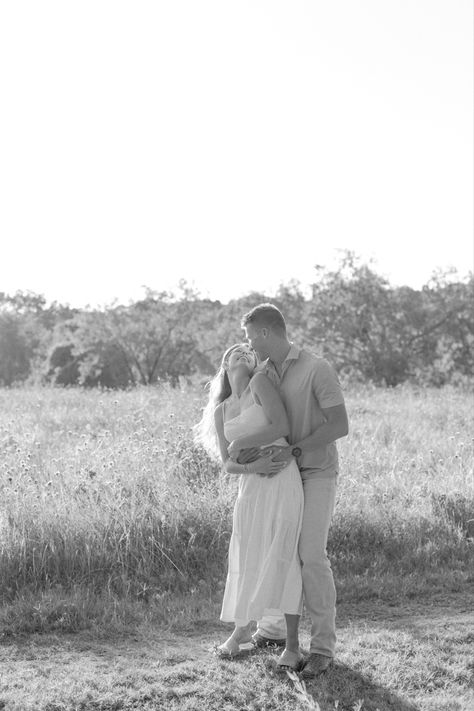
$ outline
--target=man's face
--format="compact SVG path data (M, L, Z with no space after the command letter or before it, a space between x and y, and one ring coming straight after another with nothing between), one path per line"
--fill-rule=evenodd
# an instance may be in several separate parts
M244 328L248 343L258 355L260 360L266 360L269 356L268 349L267 329L256 326L250 323Z

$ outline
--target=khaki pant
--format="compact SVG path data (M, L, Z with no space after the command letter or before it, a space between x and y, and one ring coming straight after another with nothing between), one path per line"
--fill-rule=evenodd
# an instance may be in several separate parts
M336 594L331 566L326 551L329 528L335 505L337 478L305 478L305 471L303 475L304 499L304 513L299 545L299 554L301 559L304 600L305 607L312 621L310 652L334 657L336 639L335 628ZM258 632L271 639L285 638L286 634L286 624L283 616L268 615L258 621Z

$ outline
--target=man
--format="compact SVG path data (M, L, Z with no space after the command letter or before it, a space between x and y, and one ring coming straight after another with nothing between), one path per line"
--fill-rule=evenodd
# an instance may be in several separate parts
M305 606L312 620L310 654L302 673L302 677L311 678L325 671L330 664L334 655L336 638L335 629L336 594L332 572L326 549L329 527L334 508L338 470L338 459L335 440L348 434L348 421L341 388L335 372L327 361L295 346L288 340L285 321L280 311L273 304L265 303L257 306L243 316L241 324L249 343L259 357L267 374L277 386L287 410L290 426L289 447L281 448L282 454L274 454L275 459L295 457L301 473L305 503L299 550L302 567L303 589ZM270 644L284 644L286 634L284 618L268 616L259 621L254 640L258 647ZM238 460L243 463L257 456L255 450L246 450Z

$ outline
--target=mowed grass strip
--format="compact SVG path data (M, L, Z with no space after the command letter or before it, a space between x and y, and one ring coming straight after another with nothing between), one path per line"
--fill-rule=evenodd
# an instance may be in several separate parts
M305 711L312 708L323 711L364 709L377 711L469 711L474 703L472 656L474 621L466 608L467 598L457 598L454 594L449 605L408 604L397 609L379 603L366 607L348 604L341 606L338 623L338 650L334 664L324 676L303 685L275 673L276 652L269 650L247 653L233 660L219 660L209 651L225 630L213 620L184 623L173 631L143 625L130 632L106 636L85 632L74 635L33 635L0 645L0 663L2 667L0 702L5 711L121 711L161 709L195 711L238 711ZM307 649L309 641L309 620L303 620L302 644Z

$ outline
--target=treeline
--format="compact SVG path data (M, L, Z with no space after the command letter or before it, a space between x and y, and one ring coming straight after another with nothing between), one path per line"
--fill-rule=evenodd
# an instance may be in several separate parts
M202 298L184 282L175 294L147 289L142 299L126 305L114 304L102 309L79 309L57 303L47 304L43 296L29 292L0 293L0 385L7 386L27 382L120 388L166 381L176 384L183 377L214 372L225 347L242 339L239 319L251 307L263 301L275 303L285 315L291 340L325 356L334 364L341 376L389 387L411 380L422 385L468 384L474 373L474 277L460 279L454 272L436 274L421 290L392 286L368 265L361 263L353 253L346 252L334 271L316 267L314 283L305 291L296 281L281 286L275 296L254 292L226 304Z

